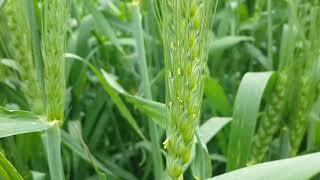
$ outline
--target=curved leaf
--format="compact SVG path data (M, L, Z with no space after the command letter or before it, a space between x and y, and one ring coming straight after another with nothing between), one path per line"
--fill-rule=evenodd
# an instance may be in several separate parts
M230 122L231 122L232 118L230 117L213 117L208 120L203 124L199 127L197 131L200 137L203 141L204 143L208 143L222 128Z
M141 111L150 116L153 121L163 128L165 128L165 104L150 100L136 96L130 94L124 90L122 86L117 83L112 77L112 76L103 70L102 69L102 73L106 81L112 88L122 95L125 96L128 101Z
M207 149L206 145L201 142L197 142L196 144L195 142L195 156L191 164L191 167L192 173L196 180L197 179L205 179L210 177L211 175L212 177L212 166L210 156Z
M251 144L253 138L261 100L268 83L272 79L274 72L264 72L260 73L246 73L242 80L236 97L233 114L233 120L231 126L230 139L228 147L228 152L227 171L229 171L240 168L245 166L247 162L251 148Z
M137 180L137 178L129 172L123 169L112 162L111 161L107 161L105 165L103 164L94 157L89 157L87 152L86 151L81 145L78 140L77 140L71 136L66 132L62 130L61 132L62 138L62 143L76 154L85 161L90 163L94 163L95 166L100 170L113 177L119 177L123 179L130 180Z
M96 76L106 92L109 94L112 100L118 108L121 114L128 122L137 133L143 140L147 140L146 139L139 127L136 121L122 100L118 93L108 82L100 71L96 69L93 65L86 61L82 58L76 55L68 53L66 53L64 57L80 61L86 64Z
M24 111L11 111L6 109L2 107L0 107L0 138L6 137L14 135L26 133L37 132L46 130L52 126L52 124L48 122L41 120L39 116L37 116L30 112Z
M218 38L220 39L215 39L210 45L210 52L220 50L224 50L229 48L243 41L251 41L255 40L251 37L247 36L225 36L227 37Z
M232 172L221 175L208 179L209 180L274 180L272 179L281 180L304 180L309 179L315 175L320 172L320 152L311 154L300 156L293 158L268 162L245 168L240 169Z

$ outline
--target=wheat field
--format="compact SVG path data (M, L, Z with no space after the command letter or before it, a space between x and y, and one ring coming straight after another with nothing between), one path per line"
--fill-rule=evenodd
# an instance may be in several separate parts
M0 180L299 180L320 180L320 0L74 0L0 0Z

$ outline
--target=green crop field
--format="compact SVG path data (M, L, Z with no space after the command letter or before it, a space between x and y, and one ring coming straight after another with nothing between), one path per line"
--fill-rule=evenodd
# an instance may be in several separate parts
M0 180L299 180L320 180L320 0L0 0Z

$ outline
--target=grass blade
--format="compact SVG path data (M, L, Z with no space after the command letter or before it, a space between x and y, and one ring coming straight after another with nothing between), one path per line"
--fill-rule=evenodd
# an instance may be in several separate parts
M199 127L197 131L200 137L204 143L208 143L221 129L231 122L232 118L230 117L212 117Z
M201 140L199 136L197 136L198 141L199 142L195 143L195 156L191 164L192 173L196 180L197 179L206 179L212 176L212 166L210 156L206 147L206 146Z
M312 153L314 154L305 155L293 158L282 160L268 162L245 168L241 169L228 173L215 177L208 179L209 180L241 180L245 179L252 180L269 180L273 179L282 180L300 180L309 179L315 175L320 172L320 153ZM290 169L290 173L284 173L289 171Z
M49 123L44 121L38 116L37 116L30 112L24 111L8 110L2 107L0 107L0 138L6 137L19 134L35 132L43 131L51 127L53 125Z
M210 45L210 53L217 51L221 51L229 48L236 45L237 44L244 41L253 41L253 38L248 36L227 36L214 40Z
M60 128L58 124L56 124L43 133L42 137L48 160L49 167L50 171L50 175L52 180L64 180L64 174L62 161L61 154L61 137Z
M22 176L21 176L11 163L7 160L5 156L0 152L0 177L6 179L19 180L23 180Z
M134 29L133 33L136 38L137 44L138 57L139 59L138 63L141 75L142 75L142 85L146 99L152 100L151 86L150 85L149 76L144 45L143 30L141 22L142 22L142 17L140 13L140 10L139 3L137 3L133 5L133 21ZM160 139L159 135L158 128L154 122L150 121L148 121L149 134L151 138L151 145L152 149L151 152L153 164L154 174L155 179L160 179L160 178L164 171L163 168L160 143Z
M209 77L205 79L204 88L204 95L206 95L210 100L210 101L214 107L222 116L228 116L230 115L232 111L232 107L225 92L223 88L216 79L212 78L213 77Z
M109 161L104 165L95 158L93 157L90 158L84 148L78 143L77 144L78 141L73 138L67 133L64 131L61 132L62 136L62 142L64 145L70 149L81 158L87 162L90 163L91 161L92 160L95 166L97 166L98 169L104 172L110 176L115 177L119 177L123 179L130 180L136 180L138 179L129 172L125 170L113 163Z
M270 79L272 79L274 72L264 72L262 73L247 73L243 78L240 85L236 98L234 108L233 116L233 120L231 126L230 139L228 147L228 156L227 171L229 171L240 168L246 166L247 160L248 160L251 148L251 144L253 137L256 125L257 118L258 116L260 103L264 92Z
M165 128L165 105L161 103L143 98L136 96L130 94L124 90L122 86L117 83L112 77L111 75L106 72L102 70L102 73L104 77L106 82L116 91L120 94L122 95L131 103L142 112L149 116L155 123L164 128Z
M114 90L110 84L106 81L103 75L103 69L102 71L101 69L102 73L94 67L93 65L86 61L82 58L78 56L71 54L65 54L66 57L80 61L86 64L97 77L99 81L103 87L105 91L109 94L111 98L118 108L123 117L124 117L133 128L140 137L144 140L146 140L146 139L139 127L136 121L124 103L121 98L118 94L118 92Z

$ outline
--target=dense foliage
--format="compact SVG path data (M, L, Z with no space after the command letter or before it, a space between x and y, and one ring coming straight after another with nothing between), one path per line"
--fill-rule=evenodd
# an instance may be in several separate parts
M320 65L320 1L314 0L109 0L0 0L0 178L5 180L28 179L40 180L45 179L59 180L66 179L82 180L106 179L147 180L186 179L267 180L271 179L292 180L317 179L320 172L320 111L319 89Z

